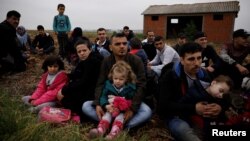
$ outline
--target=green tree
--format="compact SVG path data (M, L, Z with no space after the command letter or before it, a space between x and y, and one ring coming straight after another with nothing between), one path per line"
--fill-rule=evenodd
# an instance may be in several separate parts
M187 23L185 29L184 27L183 31L186 35L189 41L192 41L194 36L197 31L196 25L195 24L193 20L191 20L190 23Z

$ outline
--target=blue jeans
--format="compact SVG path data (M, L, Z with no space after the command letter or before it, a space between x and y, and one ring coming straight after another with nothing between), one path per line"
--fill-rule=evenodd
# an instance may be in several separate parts
M193 130L187 122L177 117L175 117L169 120L167 120L168 127L170 131L174 137L177 141L201 141L198 136L197 136Z
M147 121L151 118L152 114L152 110L144 103L142 102L140 106L140 107L137 112L128 122L125 126L125 128L129 129L139 125ZM99 121L99 119L96 113L95 105L94 107L93 105L93 101L87 101L83 103L82 109L84 114L88 116L94 120Z

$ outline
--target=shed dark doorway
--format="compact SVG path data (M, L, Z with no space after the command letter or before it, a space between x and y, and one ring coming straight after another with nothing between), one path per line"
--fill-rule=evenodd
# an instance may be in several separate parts
M183 32L183 29L185 29L188 23L189 24L193 22L196 27L197 30L201 31L202 29L202 25L203 17L201 16L168 16L167 19L167 25L166 29L167 29L166 39L170 39L175 38L177 37L178 33Z

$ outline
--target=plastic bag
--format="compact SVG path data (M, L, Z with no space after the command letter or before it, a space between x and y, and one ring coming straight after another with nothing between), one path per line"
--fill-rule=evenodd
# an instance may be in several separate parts
M62 108L58 108L47 106L43 108L39 111L38 117L38 121L42 122L42 121L46 122L55 123L64 123L70 120L71 118L71 110Z

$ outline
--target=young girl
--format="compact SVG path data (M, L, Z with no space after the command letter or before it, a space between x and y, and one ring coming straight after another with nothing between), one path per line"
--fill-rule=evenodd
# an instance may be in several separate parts
M108 76L109 80L106 81L100 99L100 104L105 110L106 108L106 112L100 121L97 128L91 129L89 133L89 138L94 138L99 136L103 136L109 128L110 124L111 123L113 118L114 118L114 120L111 131L110 132L106 137L106 139L113 139L120 133L123 128L124 120L124 112L130 108L131 102L132 99L135 94L136 90L136 77L130 66L125 62L123 61L119 61L115 64L114 64ZM110 103L110 97L114 98L114 102L116 98L120 99L120 107L115 107L115 103ZM118 115L115 115L113 112L117 112L117 110L119 110ZM112 117L112 112L115 116L115 117Z
M52 56L48 56L43 63L42 68L44 71L44 73L36 89L31 96L25 96L21 99L25 102L24 103L31 106L32 107L28 109L33 113L38 113L43 107L48 106L55 106L57 101L57 94L60 89L66 84L67 80L68 80L67 75L63 70L64 70L64 65L62 61L61 61L59 57Z

